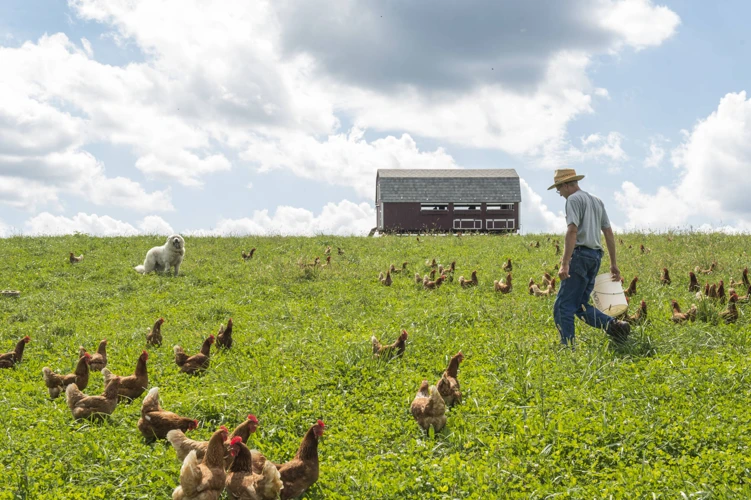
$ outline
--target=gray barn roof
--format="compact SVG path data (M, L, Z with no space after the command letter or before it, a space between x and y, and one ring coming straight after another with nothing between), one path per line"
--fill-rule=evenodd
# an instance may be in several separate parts
M376 186L376 202L465 202L506 203L521 202L520 184L518 175L514 169L379 169L377 173Z

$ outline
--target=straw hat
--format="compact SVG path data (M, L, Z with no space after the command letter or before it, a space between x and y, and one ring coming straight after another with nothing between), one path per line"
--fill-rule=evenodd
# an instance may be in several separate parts
M559 169L555 170L554 179L554 184L547 189L550 190L556 187L567 182L576 181L583 179L586 176L582 175L577 175L575 169Z

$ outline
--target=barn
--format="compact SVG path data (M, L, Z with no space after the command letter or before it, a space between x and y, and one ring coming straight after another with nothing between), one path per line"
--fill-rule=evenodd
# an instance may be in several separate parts
M419 232L432 231L445 232L458 231L517 232L520 225L519 207L521 202L520 181L515 169L379 169L377 173L375 202L377 215L377 228L379 232Z

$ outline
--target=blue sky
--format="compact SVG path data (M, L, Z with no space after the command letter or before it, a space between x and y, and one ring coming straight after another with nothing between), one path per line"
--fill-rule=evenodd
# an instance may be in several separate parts
M4 0L0 10L0 130L0 235L84 232L101 235L180 232L187 234L364 234L375 225L373 189L376 168L516 168L523 182L523 231L562 231L562 199L548 189L555 168L574 168L587 175L581 186L604 199L617 230L663 230L674 227L748 232L751 147L751 103L744 92L751 76L746 54L751 43L743 22L751 12L748 2L580 0L509 2L390 1L326 0L262 2L177 0Z

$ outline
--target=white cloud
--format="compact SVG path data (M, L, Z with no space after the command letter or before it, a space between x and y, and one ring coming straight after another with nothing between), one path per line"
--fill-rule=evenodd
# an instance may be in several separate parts
M659 135L650 139L649 154L644 162L644 168L656 168L660 167L665 156L665 149L661 146L668 141L663 137Z
M286 206L279 206L272 216L268 210L255 211L251 217L239 219L224 219L219 221L216 228L209 230L199 230L187 231L186 234L199 236L212 235L226 236L239 235L295 235L312 236L317 234L348 235L365 235L376 225L376 215L374 207L366 203L357 204L344 199L339 204L329 203L323 207L321 214L317 216L313 213L305 209Z
M667 39L674 35L680 22L680 17L668 8L664 6L655 6L651 0L600 0L597 12L601 25L605 28L619 34L621 38L616 44L616 49L625 44L639 50L652 46L657 46Z
M355 128L347 134L330 135L325 142L320 142L307 135L295 134L273 142L267 141L251 145L240 157L246 160L258 163L262 172L282 168L286 169L300 177L328 182L330 184L354 187L360 196L373 199L374 194L374 180L378 168L400 168L405 169L438 168L450 169L458 167L453 158L441 148L431 152L420 151L415 142L409 135L404 134L399 138L391 136L367 142L363 137L365 131Z
M162 217L152 215L144 218L138 226L142 234L155 235L161 235L168 236L175 233L171 225L161 218Z
M565 216L561 210L557 214L551 211L542 201L542 197L534 191L524 179L520 179L521 192L522 198L520 220L520 229L525 233L562 233L566 231Z
M697 123L691 132L685 135L684 142L672 151L671 159L678 172L675 186L660 186L655 194L646 194L631 182L623 183L623 193L616 193L616 199L627 217L627 229L647 228L658 229L674 226L699 226L706 223L714 227L732 227L744 230L750 226L745 222L751 218L751 178L748 174L751 164L751 100L747 100L745 92L728 94L722 98L716 111Z
M46 185L38 181L23 179L16 177L8 177L0 176L0 203L14 208L34 211L41 207L49 205L53 205L57 208L61 207L57 194L57 190Z
M71 234L78 232L98 236L131 236L140 233L131 225L108 216L99 216L95 214L79 213L71 218L60 216L55 216L47 212L43 212L25 222L24 233L28 235L58 235Z

